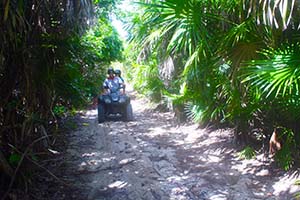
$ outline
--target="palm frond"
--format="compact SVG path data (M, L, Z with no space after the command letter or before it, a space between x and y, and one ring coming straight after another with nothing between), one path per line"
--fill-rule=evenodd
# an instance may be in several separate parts
M257 60L253 61L243 70L244 72L242 76L244 83L249 83L253 86L260 88L263 93L266 97L274 97L283 96L281 97L297 94L298 96L299 92L300 63L299 55L300 51L300 44L296 43L298 44L286 45L276 50L275 49L266 51L264 54L267 56L265 60Z

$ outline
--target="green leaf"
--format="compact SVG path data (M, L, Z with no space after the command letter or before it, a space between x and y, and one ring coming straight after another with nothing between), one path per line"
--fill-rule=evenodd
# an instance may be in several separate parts
M5 3L4 16L3 20L5 23L8 17L9 10L10 0L7 0Z
M10 155L9 159L9 163L14 166L17 166L21 159L21 155L16 153L14 153Z
M242 151L238 153L239 157L243 159L250 159L254 158L256 154L254 149L252 147L248 146L246 147L242 150Z

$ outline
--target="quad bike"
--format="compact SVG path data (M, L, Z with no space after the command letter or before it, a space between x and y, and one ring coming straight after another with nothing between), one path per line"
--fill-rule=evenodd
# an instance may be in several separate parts
M130 102L130 97L125 94L121 94L121 93L119 88L114 88L110 89L108 94L103 94L98 97L98 122L101 123L110 118L120 118L124 121L129 121L133 120L133 115L132 106Z

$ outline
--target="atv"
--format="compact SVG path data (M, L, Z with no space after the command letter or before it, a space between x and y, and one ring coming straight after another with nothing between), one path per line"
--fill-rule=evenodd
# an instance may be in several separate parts
M130 102L130 97L125 94L121 93L119 88L111 88L108 94L105 94L99 95L98 100L98 122L101 123L105 121L107 119L113 119L120 118L124 121L129 121L133 120L133 115L132 106Z

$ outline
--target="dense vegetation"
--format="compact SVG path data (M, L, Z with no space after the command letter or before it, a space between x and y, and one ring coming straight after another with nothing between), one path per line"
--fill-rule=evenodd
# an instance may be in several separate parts
M165 1L153 0L145 0L136 5L140 12L129 15L127 24L130 34L131 48L136 50L136 54L131 56L139 62L132 61L130 74L133 74L135 87L151 97L168 105L172 104L172 109L180 116L184 115L204 125L212 124L234 128L236 142L246 145L250 145L255 143L266 147L273 131L277 130L283 146L276 157L285 169L290 168L299 158L300 132L299 119L300 115L299 88L299 72L300 62L299 51L300 47L299 34L300 17L299 12L300 4L296 1L281 0L277 1L265 0L261 1L255 0L248 1L240 0L234 1L220 0L216 1L204 0L169 0Z
M55 136L59 127L59 123L66 113L86 105L90 99L99 93L100 86L106 74L106 68L111 62L122 58L122 44L109 19L109 15L115 7L117 1L87 0L75 1L71 0L45 1L37 1L5 0L0 2L0 83L1 87L0 98L0 196L5 197L13 186L24 187L34 178L31 165L37 166L40 159L55 142Z
M186 117L204 125L215 125L234 128L236 142L253 146L245 148L253 155L254 143L261 147L267 143L274 129L280 130L280 139L283 145L276 157L283 168L288 169L299 160L300 131L298 122L300 117L299 87L300 43L299 31L300 23L300 3L293 0L252 0L248 1L240 0L233 1L223 0L141 0L133 5L136 9L116 13L126 24L128 32L128 42L124 57L122 43L110 21L110 17L120 0L79 0L37 1L5 0L0 2L0 87L0 194L6 195L14 187L25 187L34 178L30 165L37 165L46 149L55 143L61 121L66 114L81 108L97 95L107 67L114 61L126 59L124 64L128 80L134 84L135 88L157 102L161 102L173 110L181 121Z

